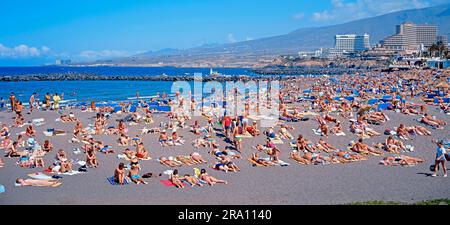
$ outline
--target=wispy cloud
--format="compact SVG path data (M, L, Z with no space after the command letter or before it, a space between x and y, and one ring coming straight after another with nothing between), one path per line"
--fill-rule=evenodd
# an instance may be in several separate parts
M236 37L235 39L234 34L230 33L227 35L228 42L233 43L237 42Z
M127 57L136 54L137 54L141 51L135 52L133 52L121 50L102 50L98 51L90 50L86 50L81 52L75 57L79 58L89 60L103 59L110 58Z
M316 12L312 14L312 19L317 22L333 22L337 23L346 22L353 20L374 16L380 15L397 11L405 10L410 9L422 8L445 3L449 0L384 0L382 3L378 0L358 0L351 2L340 0L331 0L332 5L332 9Z
M28 45L22 44L18 45L14 47L8 47L0 43L0 58L32 58L39 57L47 55L50 51L50 48L46 46L38 47L29 47Z
M292 19L296 20L300 20L304 18L305 15L304 12L300 12L295 14L292 16Z

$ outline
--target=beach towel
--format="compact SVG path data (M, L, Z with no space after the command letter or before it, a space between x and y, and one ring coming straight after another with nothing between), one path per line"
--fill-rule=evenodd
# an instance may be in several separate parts
M32 120L32 124L36 126L41 126L45 124L45 119L43 118L37 118L39 119L34 119Z
M70 176L79 174L83 174L85 172L81 172L73 170L74 171L62 173L59 172L56 174L61 175L65 175Z
M160 180L160 182L164 185L168 187L176 187L175 184L174 184L169 180ZM182 186L185 186L185 184L181 183Z
M0 193L4 193L6 190L4 185L0 185Z
M339 132L339 133L334 134L337 136L345 136L347 135L343 132Z
M35 172L37 173L32 173L28 174L28 176L34 179L43 180L56 180L53 177L41 172Z
M283 166L289 166L290 164L281 160L278 160L278 162L276 162L276 165ZM271 161L270 157L263 157L265 158L260 158L266 161Z
M184 186L191 186L191 185L187 180L183 179L182 181ZM199 179L199 183L203 185L208 184L204 181Z
M112 177L108 177L107 180L111 185L120 185L119 183L115 182L114 177L113 175ZM124 182L124 184L127 185L130 183L128 181L125 177Z
M314 133L315 134L319 136L322 136L322 133L320 129L312 129Z
M271 141L275 144L284 144L284 141L278 137L274 138L270 138Z
M246 132L244 134L238 135L235 137L242 138L253 138L253 137L250 133Z

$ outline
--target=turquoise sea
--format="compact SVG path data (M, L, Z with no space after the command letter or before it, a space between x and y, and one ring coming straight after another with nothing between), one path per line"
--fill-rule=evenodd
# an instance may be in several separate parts
M158 93L171 93L172 82L156 81L28 81L26 82L0 82L0 96L7 100L11 92L15 93L16 97L25 103L28 102L29 96L34 92L38 93L38 98L43 99L44 95L48 92L52 94L57 93L59 94L64 93L64 100L72 102L106 101L104 102L114 101L135 100L137 91L143 99L154 96ZM192 75L195 73L209 74L211 68L186 68L164 67L67 67L44 66L40 67L0 67L0 76L8 76L34 74L84 73L102 75L134 75L138 76L147 75L159 75L163 74L172 75ZM231 75L252 75L250 69L240 68L213 68L213 70L222 74Z

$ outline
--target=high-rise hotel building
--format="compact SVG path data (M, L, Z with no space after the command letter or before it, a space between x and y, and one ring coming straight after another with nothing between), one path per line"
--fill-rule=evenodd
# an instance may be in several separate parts
M369 36L368 34L361 35L351 34L346 34L344 35L336 35L335 38L335 51L350 53L352 53L364 51L370 49L370 45Z
M418 25L411 23L407 22L396 26L396 34L388 37L381 41L382 46L387 49L392 50L417 50L421 46L428 48L433 44L437 42L437 26L429 25Z

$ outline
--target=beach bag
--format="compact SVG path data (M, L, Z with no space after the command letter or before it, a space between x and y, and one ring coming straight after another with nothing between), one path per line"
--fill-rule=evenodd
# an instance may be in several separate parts
M82 166L77 170L80 172L87 172L87 166L85 165L83 166Z
M434 172L435 170L435 165L433 164L434 165L430 165L430 168L429 166L430 171Z
M450 154L448 153L445 154L445 159L448 161L450 161Z

